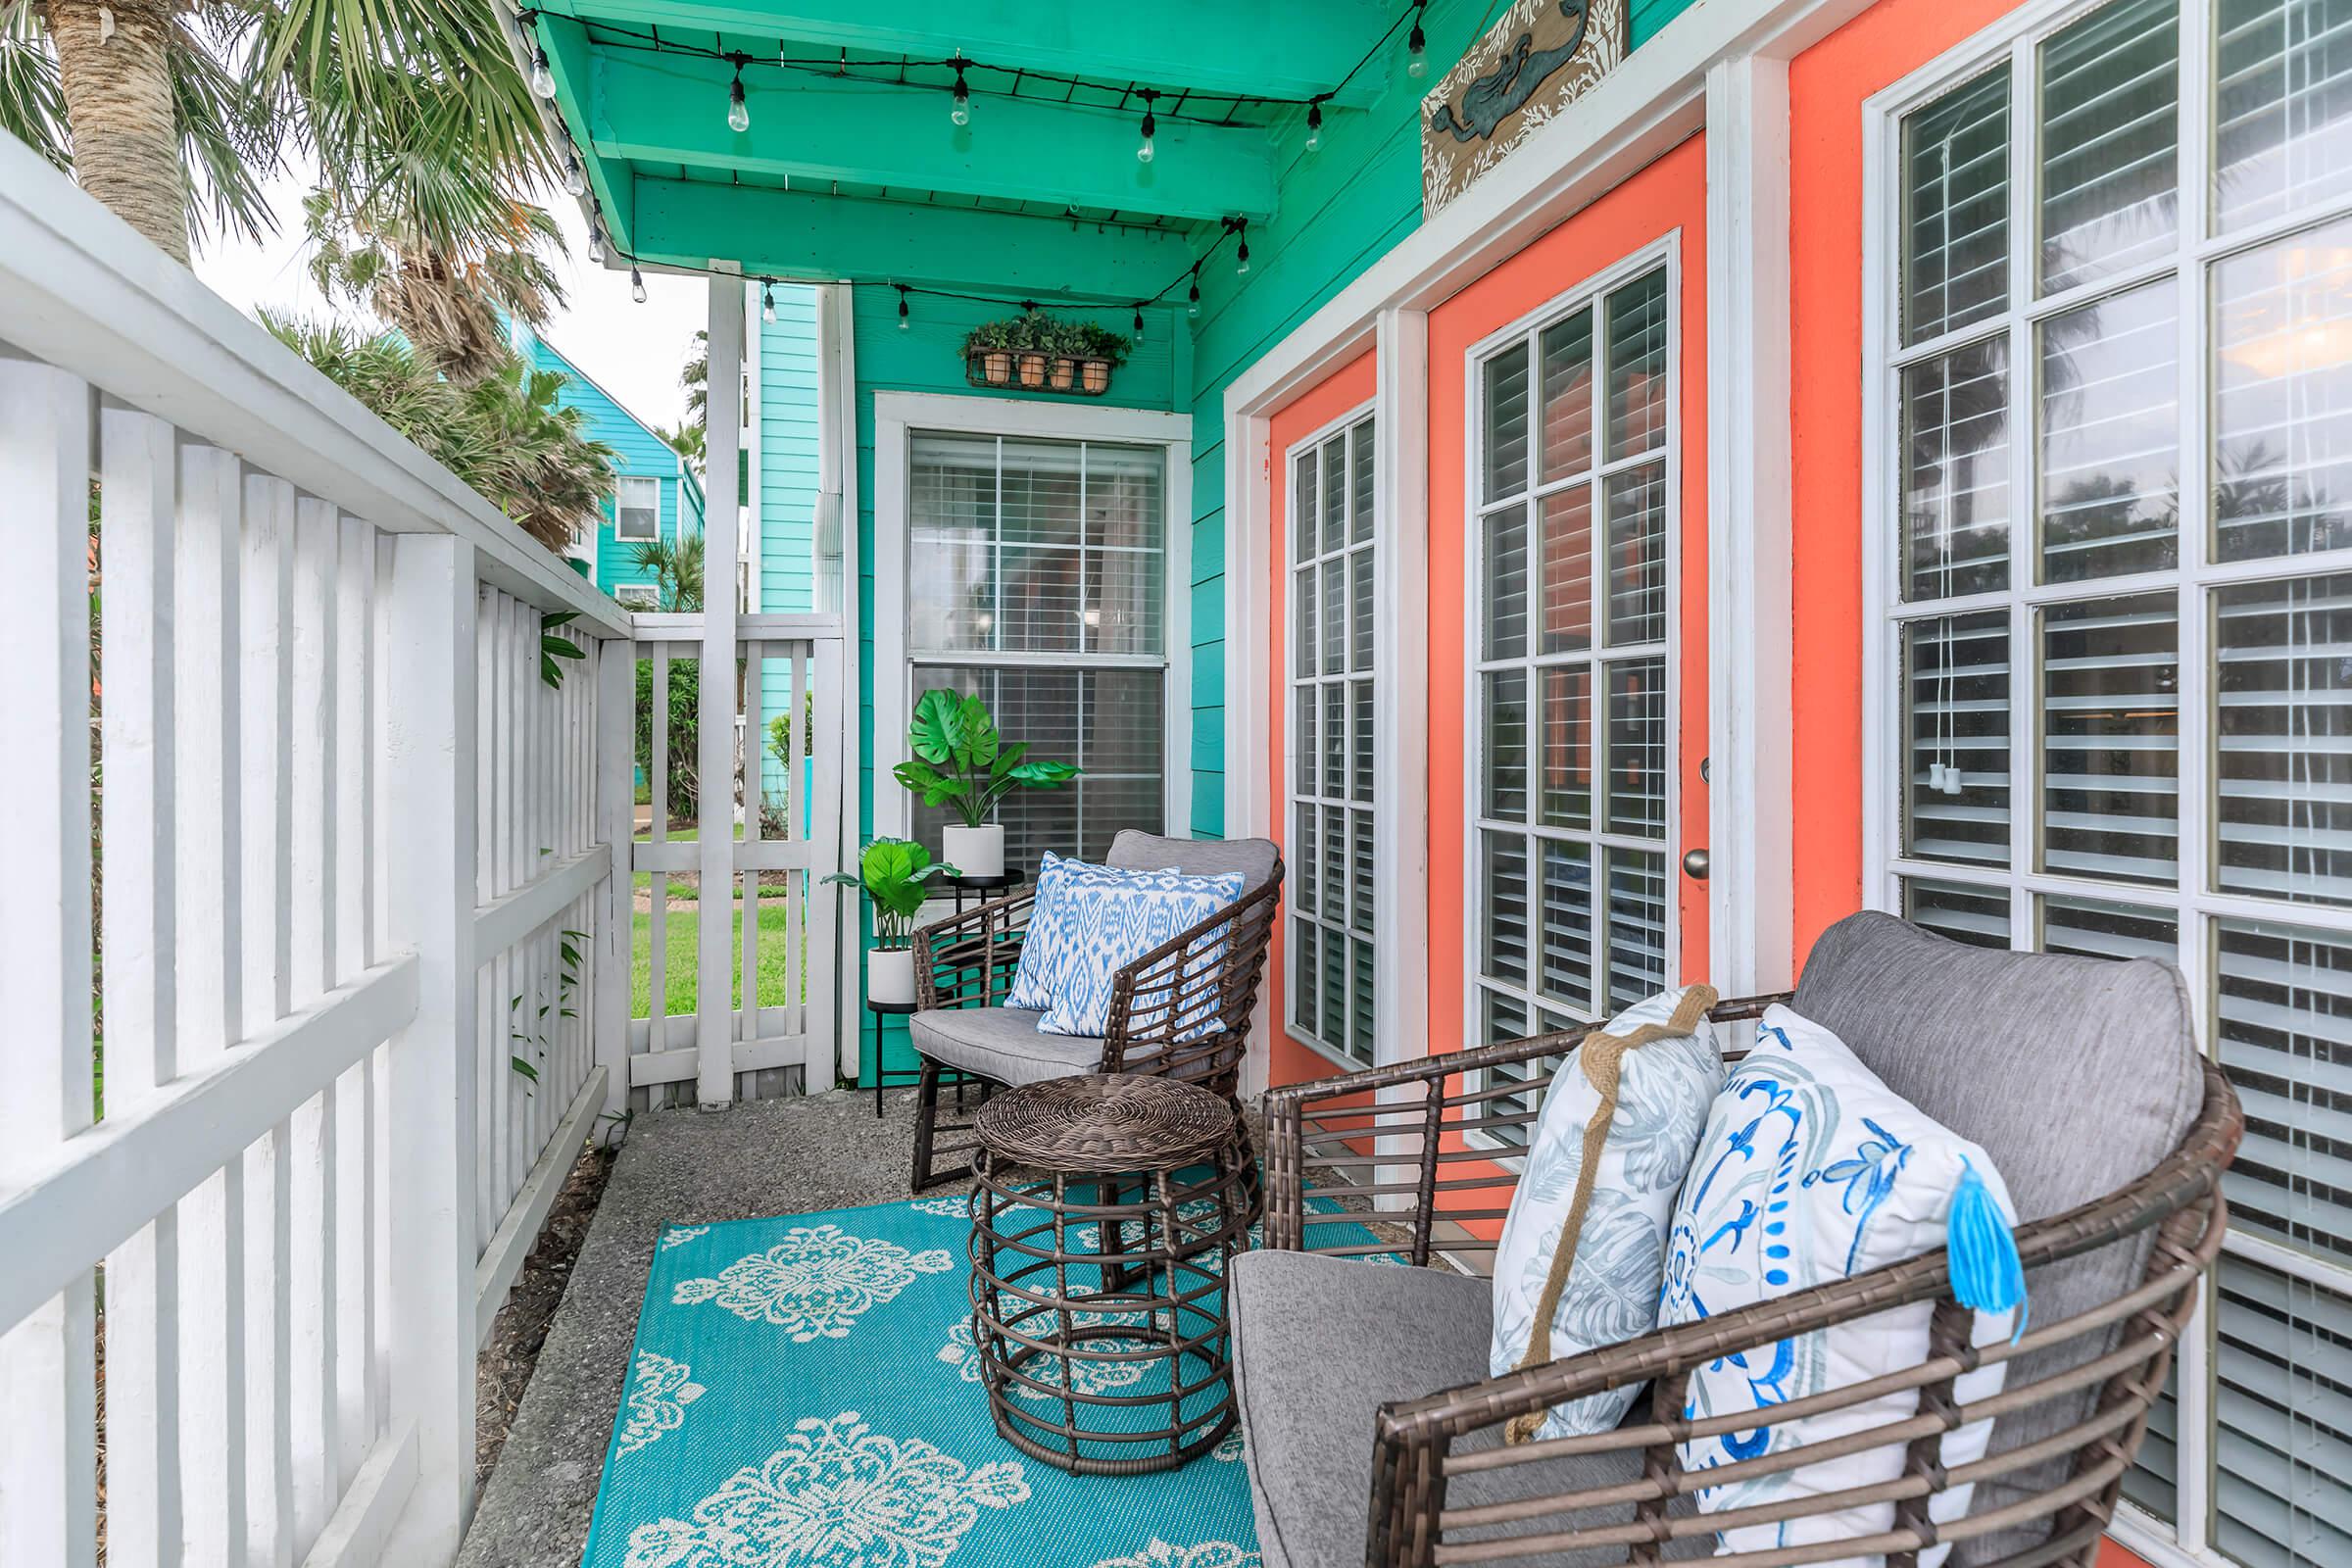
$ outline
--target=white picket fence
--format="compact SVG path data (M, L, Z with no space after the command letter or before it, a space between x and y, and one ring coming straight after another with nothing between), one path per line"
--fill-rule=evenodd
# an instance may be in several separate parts
M7 138L0 138L0 509L17 594L0 629L0 815L19 851L0 891L0 1568L94 1564L145 1565L438 1564L452 1560L472 1503L475 1355L584 1141L639 1088L717 1071L831 1067L834 901L812 890L838 860L837 836L747 840L707 854L713 884L745 872L747 1009L733 1010L706 965L682 1064L630 1016L632 760L637 646L634 620L330 384ZM742 647L790 662L828 740L842 725L840 622L744 619ZM791 944L809 952L810 984L771 1010L753 992L759 870L790 870ZM543 617L563 611L584 655L543 679ZM838 822L839 753L820 743L813 785ZM708 801L732 793L707 766Z

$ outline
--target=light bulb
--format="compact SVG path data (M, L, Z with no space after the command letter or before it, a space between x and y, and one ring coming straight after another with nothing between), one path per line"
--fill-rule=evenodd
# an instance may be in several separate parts
M1237 275L1247 274L1250 269L1249 246L1245 237L1238 246L1236 271Z
M1322 128L1323 119L1320 103L1310 103L1306 121L1308 131L1304 144L1305 150L1311 153L1319 151L1322 141Z
M552 73L548 56L542 47L534 50L529 80L531 91L542 100L551 100L556 96L557 88Z
M1155 154L1154 139L1156 123L1154 115L1148 109L1142 121L1141 137L1136 156L1139 162L1148 165L1153 161Z
M906 290L901 288L898 306L898 326L901 331L910 330L910 311Z
M1133 329L1139 336L1145 331L1145 324L1142 311L1140 306L1135 309L1133 317Z
M1419 12L1417 7L1415 23L1408 36L1408 75L1417 79L1426 76L1428 67L1426 55L1427 42L1425 33L1419 22Z
M641 272L635 265L631 266L632 295L633 301L638 304L645 304L647 297L647 292Z
M964 69L960 61L956 65L956 78L953 89L951 118L954 124L959 128L970 124L971 114L969 89L964 77Z
M763 322L773 323L777 318L776 311L771 288L763 284L761 314Z
M739 75L731 84L730 88L727 121L730 129L739 134L748 131L750 120L744 87Z
M602 266L606 262L607 254L605 239L600 225L592 221L590 228L588 254L593 265Z
M1188 292L1187 318L1198 318L1201 308L1200 288L1196 279L1191 285Z
M587 184L582 167L575 153L566 153L565 188L570 195L576 198L586 195Z

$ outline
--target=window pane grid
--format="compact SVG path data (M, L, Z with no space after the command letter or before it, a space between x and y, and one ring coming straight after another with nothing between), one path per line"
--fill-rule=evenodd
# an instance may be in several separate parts
M1659 265L1576 301L1487 355L1473 380L1481 394L1479 635L1474 703L1479 777L1474 808L1473 1031L1482 1043L1589 1024L1664 987L1669 971L1673 890L1667 861L1673 496L1671 271ZM1516 1069L1497 1076L1517 1083L1534 1075Z
M1885 661L1894 809L1876 854L1910 919L1979 945L2181 962L2253 1124L2230 1189L2232 1231L2212 1302L2210 1352L2193 1346L2156 1409L2126 1494L2197 1550L2251 1565L2352 1561L2352 0L2113 0L2009 29L1986 70L1903 117L1896 159L1896 308L1880 367L1897 447L1887 464ZM1952 177L1961 145L1979 154L1971 179Z
M1377 975L1373 944L1376 848L1373 808L1376 516L1374 513L1372 421L1365 416L1298 450L1291 458L1290 680L1290 855L1294 872L1287 885L1286 943L1290 1032L1344 1063L1368 1064L1374 1061Z

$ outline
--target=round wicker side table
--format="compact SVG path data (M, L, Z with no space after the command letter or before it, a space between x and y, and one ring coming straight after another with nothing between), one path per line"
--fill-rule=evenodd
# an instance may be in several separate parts
M971 1288L974 1342L994 1422L1004 1439L1040 1461L1079 1474L1133 1475L1173 1468L1216 1446L1235 1426L1229 1323L1223 1290L1228 1264L1247 1248L1258 1195L1254 1162L1233 1106L1213 1091L1167 1078L1098 1074L1034 1083L999 1095L977 1113Z

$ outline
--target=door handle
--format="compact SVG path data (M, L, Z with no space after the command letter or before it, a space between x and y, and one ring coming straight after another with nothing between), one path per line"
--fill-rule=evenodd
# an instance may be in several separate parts
M1683 867L1687 875L1696 881L1707 881L1710 867L1708 851L1704 848L1695 848L1687 852L1683 858Z

